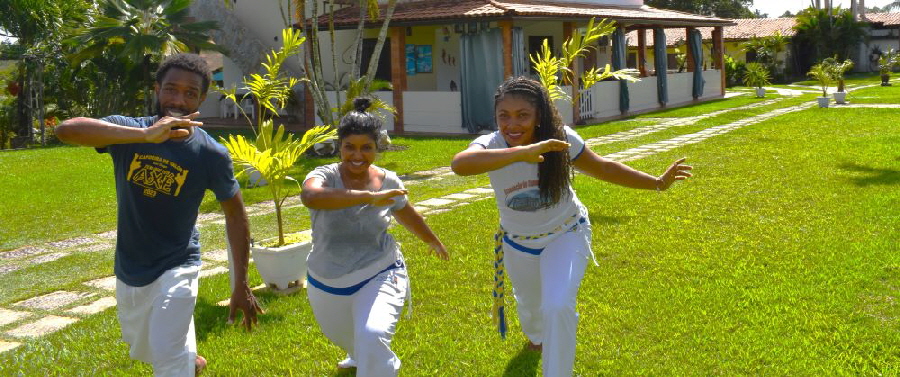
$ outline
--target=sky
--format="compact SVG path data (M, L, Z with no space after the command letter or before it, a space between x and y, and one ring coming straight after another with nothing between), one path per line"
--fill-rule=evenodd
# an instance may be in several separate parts
M767 13L770 18L780 17L786 10L790 10L793 15L799 11L810 6L810 0L754 0L753 4L750 8L753 10L758 10L762 13ZM891 0L865 0L866 6L870 8L875 6L882 7L892 2ZM843 8L849 8L850 4L850 0L833 0L834 7L839 5ZM896 12L899 10L894 10L891 12Z

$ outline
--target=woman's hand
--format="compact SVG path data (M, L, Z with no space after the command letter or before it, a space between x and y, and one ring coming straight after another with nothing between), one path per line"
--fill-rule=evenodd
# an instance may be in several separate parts
M372 192L371 197L368 203L377 206L389 206L394 204L393 198L399 196L405 195L409 192L407 190L395 189L389 190L384 190L376 192Z
M568 149L571 145L566 142L554 139L547 140L521 147L521 155L520 157L521 161L532 163L541 163L544 159L543 154L548 152L561 151Z
M689 171L693 169L692 166L682 164L687 158L681 158L673 163L664 174L657 178L657 190L662 191L668 189L675 181L684 180L693 175Z
M436 253L437 257L443 260L449 260L449 254L444 245L439 241L435 241L428 244L435 253Z

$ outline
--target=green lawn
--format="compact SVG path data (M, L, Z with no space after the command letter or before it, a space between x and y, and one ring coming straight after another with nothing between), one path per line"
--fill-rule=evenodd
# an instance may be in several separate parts
M862 89L848 93L847 101L852 104L881 103L900 104L900 82L895 81L892 86L886 87L877 86L869 88Z
M628 164L656 175L673 160L684 155L695 168L695 178L663 193L625 189L578 175L574 183L580 199L589 208L593 229L593 248L599 266L589 266L579 296L580 325L575 375L795 375L900 374L900 290L900 140L900 114L894 109L810 109L782 116ZM521 350L525 341L513 314L509 339L501 342L490 321L491 247L497 216L493 200L484 200L427 218L429 223L453 253L451 262L438 261L406 230L394 228L409 262L415 309L411 318L402 317L392 346L403 361L403 375L529 376L541 373L538 356ZM227 275L203 279L196 314L199 351L210 360L209 375L335 375L334 364L345 355L322 336L314 320L304 294L282 297L264 294L260 297L267 311L251 334L224 324L227 309L213 305L228 296ZM121 344L114 310L108 310L59 332L27 343L16 350L0 355L0 364L19 366L24 375L147 375L149 366L128 360L126 345ZM261 282L254 272L252 284Z

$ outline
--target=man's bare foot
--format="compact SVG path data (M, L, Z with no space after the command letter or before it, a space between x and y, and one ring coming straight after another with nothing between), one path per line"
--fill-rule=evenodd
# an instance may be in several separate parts
M207 363L206 359L199 355L196 356L195 365L195 375L200 375L201 373L205 368L207 364Z
M529 351L538 352L542 352L542 344L536 344L530 342L530 340L526 346L526 347Z

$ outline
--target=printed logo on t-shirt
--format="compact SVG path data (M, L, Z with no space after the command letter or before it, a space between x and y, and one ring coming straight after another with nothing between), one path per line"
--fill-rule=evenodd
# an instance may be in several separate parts
M143 188L143 194L148 197L154 197L159 193L177 197L180 193L182 187L188 175L188 171L177 164L164 158L154 155L135 153L132 161L130 165L126 180L134 184Z
M544 207L543 199L542 201L538 187L539 183L538 179L520 182L504 190L505 195L507 195L506 203L507 207L517 211L530 212L534 212ZM511 195L510 194L517 191L521 191Z

